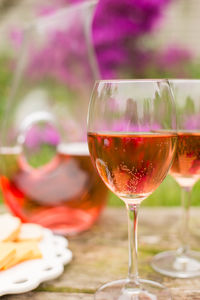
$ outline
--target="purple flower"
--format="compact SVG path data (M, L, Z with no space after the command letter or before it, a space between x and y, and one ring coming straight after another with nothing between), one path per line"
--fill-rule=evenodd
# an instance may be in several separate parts
M141 132L150 132L153 130L155 131L161 129L161 127L159 124L153 123L155 124L145 123L145 122L142 124L133 124L129 121L125 120L120 120L122 121L117 121L113 124L112 125L112 131L121 132L134 132L132 133Z
M196 114L195 116L194 113L191 117L191 115L186 117L185 116L184 129L198 131L196 130L200 130L200 114Z
M28 131L26 135L25 141L25 145L30 149L38 148L39 144L40 144L41 134L41 133L38 127L34 126L32 127L28 130Z
M91 69L87 57L88 53L87 52L86 42L83 30L81 21L75 19L67 30L58 30L50 31L47 42L43 48L38 51L33 49L31 44L30 54L31 58L28 68L28 75L37 80L42 77L55 79L64 84L67 84L73 88L76 88L85 85L86 81L91 81L92 75Z
M38 9L38 15L45 16L51 15L52 14L56 12L56 11L59 7L58 5L57 8L54 4L53 6L43 6Z
M121 76L137 75L137 70L143 70L144 62L148 54L137 46L139 39L144 35L151 32L156 26L161 18L163 9L171 0L100 0L97 5L93 19L92 30L92 39L100 71L102 78L111 78ZM62 82L75 86L80 85L80 80L72 68L72 64L75 64L75 69L79 64L83 64L79 73L84 79L91 80L92 76L88 62L87 47L85 42L85 38L80 32L81 25L75 16L75 21L71 24L70 28L61 32L54 30L45 48L37 54L32 55L33 59L30 68L30 75L46 76L46 74ZM58 9L58 8L70 3L79 2L79 1L60 0L51 2L49 6L41 6L38 14L49 15ZM76 47L70 48L72 44L76 44Z
M159 78L168 77L183 77L188 76L189 72L188 66L191 62L193 57L191 52L178 46L171 46L166 49L162 50L146 50L135 47L133 54L134 58L130 64L133 71L135 77Z
M49 124L45 125L47 126L41 128L35 125L30 128L26 133L25 144L27 148L32 149L39 149L40 145L43 144L48 144L52 146L55 146L59 144L60 140L60 136L58 132L54 127Z
M141 124L132 122L131 121L130 119L120 119L112 122L107 122L99 123L97 127L97 128L101 133L101 131L118 132L126 132L133 133L148 132L157 131L161 129L161 128L160 124L156 123L151 124L150 122L142 122Z
M169 77L184 76L188 73L187 66L191 60L192 56L190 52L175 45L162 50L144 48L140 41L142 37L156 29L163 15L164 10L171 0L99 0L94 15L92 27L92 40L102 78L133 77ZM36 79L44 77L50 77L73 88L79 88L94 79L89 60L87 47L82 28L82 24L78 17L74 16L74 20L68 28L60 30L54 29L46 36L49 36L46 45L42 50L38 51L31 49L30 56L29 75ZM81 2L80 0L54 0L47 5L40 6L38 15L48 15L54 13L59 7L63 7L72 3Z
M48 125L47 125L44 130L43 139L44 143L51 144L49 145L55 146L59 144L60 140L60 136L58 130L55 129L55 127Z
M175 77L184 77L184 75L186 75L185 65L186 67L187 63L191 61L192 55L190 51L174 45L169 47L162 52L157 58L157 63L161 70L162 70L169 73L171 72Z
M11 39L14 44L15 48L20 49L21 45L22 45L23 37L23 32L19 29L15 28L13 29L12 29L10 33L10 37Z
M122 1L116 0L100 0L98 3L93 22L93 40L102 77L106 78L110 77L110 74L116 74L120 68L130 70L130 64L135 61L134 54L137 42L140 37L148 32L151 32L160 18L162 10L169 0L126 0ZM116 50L117 54L112 55Z

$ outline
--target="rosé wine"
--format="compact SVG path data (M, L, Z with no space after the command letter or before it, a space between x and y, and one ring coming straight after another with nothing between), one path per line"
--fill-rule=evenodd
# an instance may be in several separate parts
M115 133L89 133L88 136L89 149L95 166L106 185L123 200L128 202L132 201L133 203L142 200L155 190L160 184L165 177L171 165L172 158L175 150L176 140L176 135L172 133Z
M178 132L178 139L177 148L173 164L170 171L172 175L177 181L181 186L193 186L193 185L200 177L200 133L198 132Z

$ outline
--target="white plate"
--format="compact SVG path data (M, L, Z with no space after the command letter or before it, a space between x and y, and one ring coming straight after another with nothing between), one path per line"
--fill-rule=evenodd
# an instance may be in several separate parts
M64 269L64 265L70 262L72 258L72 252L68 248L68 241L63 237L54 235L49 229L44 229L44 237L39 244L40 249L43 255L43 259L36 259L27 261L19 264L9 269L4 271L0 271L0 296L7 294L12 294L23 293L31 290L36 288L40 283L48 280L53 279L61 275Z

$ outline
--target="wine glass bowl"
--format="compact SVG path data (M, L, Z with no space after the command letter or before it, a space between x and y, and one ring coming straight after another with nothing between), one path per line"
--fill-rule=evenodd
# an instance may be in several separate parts
M153 258L152 263L152 267L157 271L161 273L172 277L185 278L195 277L200 275L200 253L196 251L191 251L188 243L189 229L188 231L189 211L191 191L194 185L200 177L200 80L175 80L169 80L174 94L177 114L177 148L173 164L171 168L170 172L181 188L183 214L180 226L180 236L181 244L177 251L169 251L160 253Z
M100 176L109 188L121 199L126 203L134 204L138 203L147 197L158 187L165 177L171 161L174 150L174 145L175 137L167 133L166 134L144 133L140 132L136 133L123 133L108 133L89 133L88 136L89 149L97 170Z
M169 291L159 283L139 278L137 267L137 219L139 204L155 190L161 183L165 177L171 165L175 150L177 137L175 131L176 127L175 108L172 95L167 81L163 80L106 80L97 82L94 87L90 103L88 115L88 142L90 154L94 165L99 175L108 188L122 200L126 206L128 217L129 247L129 266L128 277L125 279L109 283L101 287L97 292L95 296L97 300L109 299L113 300L144 299L171 299Z

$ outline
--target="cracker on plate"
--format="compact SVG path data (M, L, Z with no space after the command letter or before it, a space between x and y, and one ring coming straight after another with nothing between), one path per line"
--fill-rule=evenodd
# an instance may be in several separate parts
M4 215L0 215L0 242L9 241L13 241L18 237L20 230L21 226L21 222L19 218L12 216L9 214L2 214Z
M27 241L31 240L36 241L40 241L43 237L43 229L40 225L31 223L24 223L26 224L22 224L17 238L17 241Z
M14 258L16 253L16 249L15 249L14 245L8 245L8 243L6 243L0 242L0 269L3 269L5 265L9 264L10 261Z
M9 248L10 247L16 249L15 254L10 261L7 262L9 263L4 264L3 268L4 270L9 268L22 262L28 260L40 258L42 257L42 254L38 247L38 244L39 243L30 241L31 242L9 242L4 244L7 244Z

